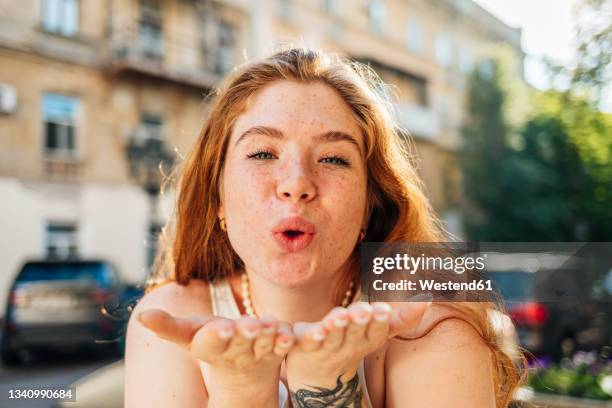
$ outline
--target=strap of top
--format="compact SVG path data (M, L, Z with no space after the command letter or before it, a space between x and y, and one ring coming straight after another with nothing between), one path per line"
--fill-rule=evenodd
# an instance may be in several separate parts
M213 315L216 316L234 320L240 318L241 314L235 299L231 288L227 280L209 283ZM358 374L360 385L367 408L372 406L365 380L364 361L362 358L358 368ZM279 408L289 408L289 398L288 391L283 383L279 381ZM359 300L359 292L355 298Z

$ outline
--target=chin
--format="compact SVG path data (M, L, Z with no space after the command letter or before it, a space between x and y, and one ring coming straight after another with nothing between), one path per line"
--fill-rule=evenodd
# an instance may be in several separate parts
M312 264L300 264L295 262L274 262L265 272L265 277L275 284L289 289L301 287L307 285L319 276Z

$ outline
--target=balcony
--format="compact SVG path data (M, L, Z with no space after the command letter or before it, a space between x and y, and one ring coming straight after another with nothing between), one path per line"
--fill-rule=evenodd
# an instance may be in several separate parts
M61 157L55 157L51 155L47 155L43 161L43 176L46 180L56 182L65 182L72 183L79 182L81 179L83 171L83 162L75 158Z
M109 72L116 74L126 73L137 74L201 89L207 89L213 87L220 79L223 73L233 65L233 50L218 48L208 51L203 45L203 37L196 35L178 35L172 36L161 31L153 26L141 23L135 23L128 26L114 29L111 34L107 51L106 66Z
M396 117L400 125L405 128L417 139L435 142L440 132L440 124L437 116L434 111L418 105L405 103L401 103L396 106Z

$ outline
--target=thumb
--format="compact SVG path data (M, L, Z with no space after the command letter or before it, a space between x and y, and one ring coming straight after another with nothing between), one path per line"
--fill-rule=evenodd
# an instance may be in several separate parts
M402 303L393 309L389 321L389 338L394 337L404 332L409 331L417 327L420 323L426 311L431 306L431 301L413 301Z
M140 323L152 331L161 338L175 343L183 347L188 348L197 331L212 319L212 316L208 316L184 318L177 318L162 310L158 309L149 309L142 312L137 316Z

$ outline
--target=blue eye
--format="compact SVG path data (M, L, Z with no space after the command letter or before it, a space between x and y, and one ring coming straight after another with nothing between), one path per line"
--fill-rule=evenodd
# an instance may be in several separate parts
M335 164L348 167L350 164L348 161L340 157L336 156L332 156L328 157L324 157L323 159L320 160L329 160L331 161L327 163Z
M263 150L262 151L258 151L247 156L250 159L267 160L273 157L271 152ZM263 156L267 156L268 157L263 157Z

